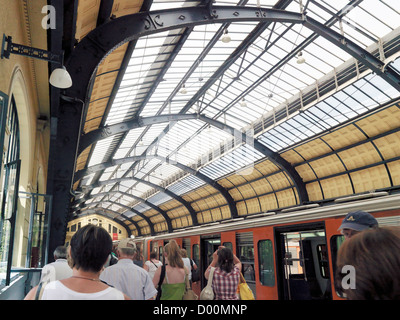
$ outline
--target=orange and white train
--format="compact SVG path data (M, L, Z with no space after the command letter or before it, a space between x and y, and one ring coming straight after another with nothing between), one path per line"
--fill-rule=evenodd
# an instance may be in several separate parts
M212 258L213 252L221 245L231 248L242 262L242 272L257 300L282 299L300 300L341 299L335 289L334 281L335 273L335 265L338 249L344 240L338 229L345 215L351 211L362 210L369 212L378 220L380 226L400 226L400 194L389 195L385 191L336 200L335 203L321 206L317 204L285 209L275 212L269 212L178 230L172 233L148 237L139 237L135 239L143 251L144 259L147 260L151 251L156 251L162 261L163 246L174 238L180 246L185 249L200 269L202 277L201 281L194 283L193 288L198 294L207 283L203 275Z

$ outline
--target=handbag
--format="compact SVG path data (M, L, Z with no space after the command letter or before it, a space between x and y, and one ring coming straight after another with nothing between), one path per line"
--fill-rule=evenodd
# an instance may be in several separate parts
M241 272L240 275L240 281L238 287L240 300L255 300L254 296L252 291L246 282L244 277L243 276Z
M214 298L214 293L212 287L213 275L215 268L213 267L211 267L211 272L210 270L209 278L207 284L207 286L201 291L200 296L200 300L213 300Z
M189 280L188 275L186 272L185 278L186 286L185 291L183 295L182 300L198 300L198 297L192 289L191 289Z

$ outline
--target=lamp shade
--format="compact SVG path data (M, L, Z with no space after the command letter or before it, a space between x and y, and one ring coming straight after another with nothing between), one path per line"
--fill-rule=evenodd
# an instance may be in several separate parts
M301 64L305 63L305 58L303 56L301 50L298 55L297 64Z
M64 66L62 68L58 68L53 71L51 75L49 80L50 84L57 88L64 89L68 88L72 86L72 80L70 75Z
M187 91L184 84L183 84L180 91L181 94L186 94L187 92Z
M224 29L223 36L221 37L221 41L224 43L229 43L231 41L231 37L229 36L228 31L227 29Z
M228 35L227 33L223 35L221 39L222 42L225 43L229 43L231 40L231 36L230 38L229 33Z

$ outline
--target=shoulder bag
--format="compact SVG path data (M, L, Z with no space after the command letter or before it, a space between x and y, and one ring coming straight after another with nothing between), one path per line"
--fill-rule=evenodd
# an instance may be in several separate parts
M37 289L35 296L35 300L41 300L44 290L45 287L47 283L41 282L40 282Z
M214 293L212 287L213 275L215 268L213 267L211 267L211 269L208 280L207 285L201 292L200 295L200 300L213 300L214 298Z
M246 282L241 272L240 273L240 282L238 287L239 291L240 300L255 300L254 296L252 291Z
M186 272L185 277L185 281L186 285L185 292L183 295L182 301L183 300L198 300L198 297L192 289L191 289L188 275Z
M165 265L162 265L161 267L161 271L160 278L158 284L157 290L158 292L156 298L156 300L160 300L162 292L162 287L161 287L164 280L166 269Z

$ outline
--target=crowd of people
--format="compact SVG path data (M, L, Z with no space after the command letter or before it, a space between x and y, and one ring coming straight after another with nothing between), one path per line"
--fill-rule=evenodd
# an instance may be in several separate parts
M143 256L136 246L134 240L129 238L119 241L116 252L116 258L112 250L112 239L105 229L90 224L76 231L67 250L64 246L57 247L54 253L55 262L44 266L39 284L26 295L25 300L140 300L149 300L157 298L164 300L181 300L185 290L185 277L191 275L191 270L197 268L195 263L187 258L186 251L180 249L174 240L165 246L164 251L165 264L156 259L156 253L152 252L149 260L143 263ZM160 283L161 270L165 270L162 281Z
M151 253L148 261L143 262L143 256L137 248L133 239L124 239L119 242L115 257L111 254L113 244L110 236L105 229L90 224L76 231L68 248L61 246L54 251L54 261L43 268L40 283L27 294L26 300L137 300L157 299L162 300L181 300L187 287L187 277L190 282L192 273L198 266L188 257L185 249L180 249L175 240L171 240L164 248L164 263L158 260L155 252ZM345 216L339 229L345 239L338 252L335 285L336 289L348 299L363 300L400 299L400 227L380 227L376 219L369 213L362 211L354 211ZM214 252L212 261L204 273L206 279L212 276L212 287L216 300L239 300L237 291L241 276L242 264L229 248L221 246Z

